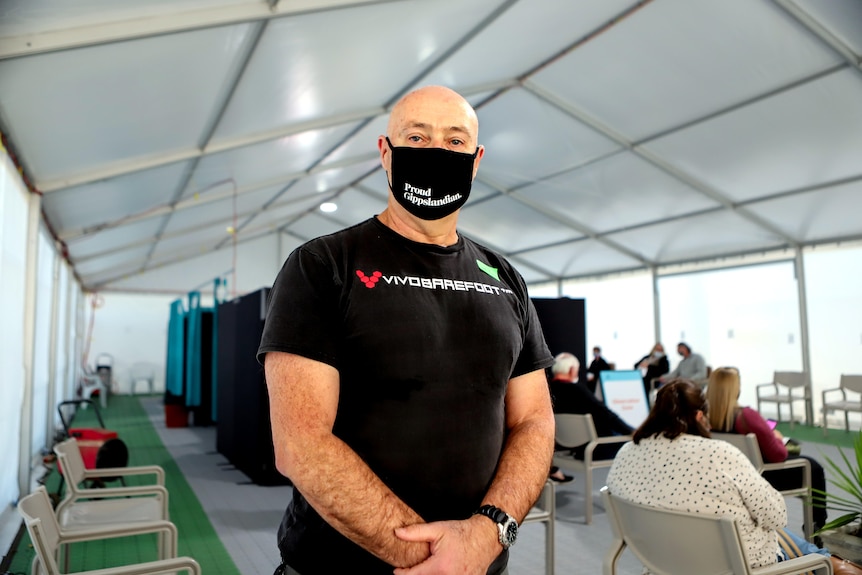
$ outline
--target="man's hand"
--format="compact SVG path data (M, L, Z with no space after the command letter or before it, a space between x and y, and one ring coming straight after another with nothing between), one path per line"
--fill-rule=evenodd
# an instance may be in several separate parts
M462 575L485 575L488 568L502 551L496 524L487 517L475 515L468 519L460 521L445 521L413 525L395 530L395 535L401 540L415 542L428 542L432 556L411 568L399 568L394 570L395 575L453 574Z

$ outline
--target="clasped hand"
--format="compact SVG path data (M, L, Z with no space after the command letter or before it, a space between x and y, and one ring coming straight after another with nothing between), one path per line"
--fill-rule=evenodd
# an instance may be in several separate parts
M394 534L401 540L413 542L428 542L431 555L420 563L408 568L395 568L394 575L429 575L434 574L485 575L489 566L502 550L498 537L498 530L496 525L483 516L473 516L469 519L458 521L444 521L413 525L396 529Z

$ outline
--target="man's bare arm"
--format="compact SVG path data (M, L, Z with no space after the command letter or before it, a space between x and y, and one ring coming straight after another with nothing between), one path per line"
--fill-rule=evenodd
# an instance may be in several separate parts
M483 500L484 504L492 504L509 513L520 523L535 502L547 478L553 453L554 419L547 382L543 371L539 370L510 380L506 396L506 422L508 434L495 478ZM484 574L491 563L503 549L497 539L498 530L495 524L484 516L475 515L466 520L437 522L413 526L398 531L398 538L414 542L427 541L431 546L431 557L414 567L395 570L396 575L422 575L426 573L449 572Z
M337 370L331 366L299 356L271 351L266 354L265 369L269 397L276 465L280 472L288 477L325 521L345 536L384 561L396 566L411 566L424 560L430 554L428 545L423 542L406 542L395 537L394 529L425 521L396 496L371 470L352 449L332 433L339 397L339 378Z
M495 478L482 503L492 504L506 511L520 523L537 499L547 479L553 455L555 426L553 413L547 381L543 370L538 370L510 380L506 396L506 420L508 435Z

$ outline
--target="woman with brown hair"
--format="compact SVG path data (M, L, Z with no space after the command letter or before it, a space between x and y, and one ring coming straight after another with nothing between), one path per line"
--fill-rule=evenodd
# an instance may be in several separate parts
M782 434L777 430L773 430L762 416L755 409L738 405L738 398L740 394L741 380L738 369L731 367L719 367L711 373L706 393L710 406L709 420L713 430L722 432L743 434L755 433L764 463L784 462L789 456ZM793 489L802 485L802 468L767 471L763 473L764 478L774 487L779 490ZM812 488L826 491L825 471L817 460L805 455L794 455L806 459L810 462ZM825 525L827 520L827 509L815 506L813 510L813 515L815 531Z
M655 404L645 422L635 431L632 442L626 444L616 456L607 479L608 489L618 497L647 506L703 514L733 517L736 521L749 563L754 568L767 566L800 554L817 553L829 556L829 551L819 548L786 530L787 513L784 498L760 475L746 456L730 443L710 439L709 417L710 405L699 386L688 380L673 379L659 389ZM836 574L861 574L862 570L833 556L833 569Z

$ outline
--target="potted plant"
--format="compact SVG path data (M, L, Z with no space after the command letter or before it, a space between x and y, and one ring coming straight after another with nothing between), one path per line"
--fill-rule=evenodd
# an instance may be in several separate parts
M842 512L841 516L827 523L815 534L822 538L825 547L834 554L858 564L862 564L862 431L856 435L853 449L856 461L851 462L840 447L839 452L844 462L846 469L838 465L829 456L824 456L826 463L838 479L830 479L830 483L838 488L838 492L826 492L812 488L811 504L831 510Z

